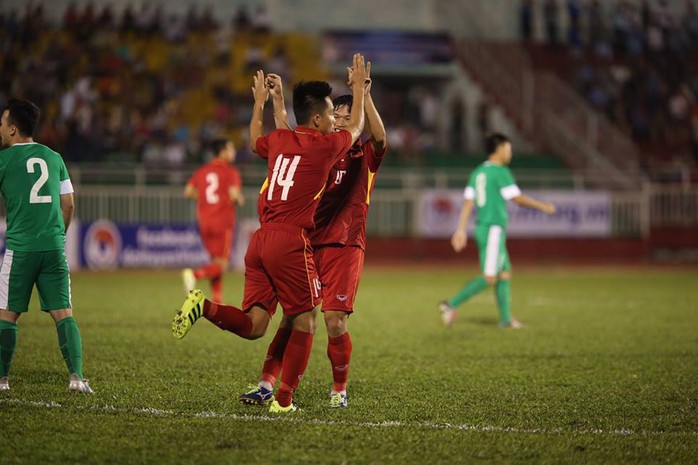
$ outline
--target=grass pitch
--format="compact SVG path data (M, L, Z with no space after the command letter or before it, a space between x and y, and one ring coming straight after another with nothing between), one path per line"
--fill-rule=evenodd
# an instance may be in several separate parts
M280 315L275 316L269 335L255 342L244 341L202 320L184 340L175 340L170 333L171 317L183 299L178 272L77 273L73 277L73 299L84 342L85 370L96 396L70 395L52 319L34 308L20 319L19 341L11 375L11 391L0 394L1 464L72 463L145 463L151 464L266 463L696 463L698 437L698 271L687 269L517 269L512 283L513 313L527 325L520 331L499 329L492 293L486 292L461 307L454 327L443 328L434 304L451 294L476 272L472 269L367 268L349 325L354 345L349 391L349 409L333 410L327 406L331 378L324 327L318 330L309 366L296 397L302 411L292 416L272 416L263 409L240 405L236 396L257 380L267 346ZM241 301L242 275L226 276L226 298L234 304Z

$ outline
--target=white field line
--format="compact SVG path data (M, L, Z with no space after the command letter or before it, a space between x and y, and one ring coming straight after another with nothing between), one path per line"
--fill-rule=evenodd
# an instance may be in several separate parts
M300 415L288 416L223 413L210 411L197 413L181 412L147 407L143 408L124 408L111 405L79 406L67 405L56 402L33 401L17 399L0 399L0 405L15 405L40 408L67 408L76 410L99 411L185 418L203 418L226 419L237 421L270 423L275 422L308 425L355 427L364 428L416 428L436 430L447 430L481 432L492 432L515 433L535 435L573 434L578 435L635 436L656 436L668 434L685 434L698 436L698 431L682 431L676 432L654 431L623 429L608 429L524 428L478 425L424 422L383 421L379 422L360 422L345 420L333 420L306 418Z

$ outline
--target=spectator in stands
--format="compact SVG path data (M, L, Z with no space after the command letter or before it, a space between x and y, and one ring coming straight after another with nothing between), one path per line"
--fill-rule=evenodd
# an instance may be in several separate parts
M593 45L606 40L606 29L604 17L601 5L599 0L592 0L588 7L588 42Z
M191 3L187 11L184 21L186 30L191 32L195 32L200 30L200 24L198 11L196 3Z
M686 0L685 8L685 12L682 19L682 27L688 43L688 46L691 51L695 51L698 44L698 13L692 0Z
M213 8L210 4L206 6L200 20L201 30L205 32L215 32L220 26L218 22L215 18L213 11Z
M573 51L577 51L582 47L581 24L581 7L580 0L567 0L567 6L569 27L568 32L568 42Z
M97 20L98 28L103 31L106 30L112 30L114 26L114 16L111 4L106 4L103 8Z
M694 167L698 167L698 104L694 101L692 106L691 113L691 145L693 160Z
M65 30L72 30L76 28L78 24L79 19L78 18L78 10L77 5L74 1L69 4L66 10L63 17L63 26Z
M559 13L558 0L545 0L543 8L543 12L546 34L546 38L549 45L556 45L559 40Z
M534 13L533 10L533 0L521 0L520 5L519 11L520 21L520 31L521 37L525 42L529 42L532 38L533 24L534 19L533 18Z
M132 4L128 3L123 11L120 24L121 31L127 33L132 32L136 30L136 20L135 15Z
M251 20L251 24L253 31L260 33L266 33L270 31L270 20L266 9L264 5L258 4L255 8Z
M235 32L247 32L251 27L251 22L247 8L245 4L239 6L234 15L232 21L233 28Z

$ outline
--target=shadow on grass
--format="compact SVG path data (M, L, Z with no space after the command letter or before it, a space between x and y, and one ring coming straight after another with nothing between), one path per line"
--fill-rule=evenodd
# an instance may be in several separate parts
M496 326L498 323L498 319L495 317L471 317L466 320L467 322L479 325L486 326Z

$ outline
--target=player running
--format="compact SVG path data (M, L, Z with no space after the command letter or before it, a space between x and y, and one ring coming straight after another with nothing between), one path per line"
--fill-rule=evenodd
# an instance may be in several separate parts
M521 328L522 324L511 316L510 306L511 302L510 291L511 266L506 246L506 227L508 223L507 200L511 200L520 206L536 209L550 215L554 214L556 210L555 205L534 200L522 194L508 167L512 157L512 149L509 138L496 132L486 138L487 161L477 167L472 173L464 193L464 199L457 229L450 240L455 252L463 250L467 243L467 226L474 204L478 207L475 237L479 251L480 268L483 274L469 281L455 296L438 304L443 323L447 326L451 325L455 319L457 307L489 286L493 286L500 315L499 326L503 328Z
M184 192L185 197L195 199L197 203L197 218L202 241L213 262L195 270L188 268L182 271L184 289L187 293L196 287L196 279L210 278L213 300L221 302L223 274L228 268L230 258L235 221L236 205L244 205L244 199L241 192L242 186L239 171L232 165L236 156L236 151L232 141L220 138L210 142L215 157L207 164L197 169L187 183Z
M313 218L331 168L349 149L359 137L364 127L364 83L367 73L363 55L355 54L353 60L352 90L355 104L351 114L351 124L344 130L333 132L333 110L330 84L318 81L300 83L294 87L294 113L300 125L294 131L279 128L264 137L262 112L270 91L260 70L255 77L253 91L255 101L250 128L250 147L268 161L268 176L260 192L258 207L261 226L253 235L245 259L245 287L242 309L205 300L201 290L192 291L174 318L172 328L174 336L182 339L202 315L217 326L247 339L256 339L264 334L279 302L291 323L291 331L282 362L281 381L276 398L268 410L275 413L290 412L298 409L292 401L294 392L307 366L315 330L317 309L323 297L307 232L314 227Z
M330 395L330 407L347 408L347 396L346 389L353 343L347 328L347 320L354 310L354 303L363 269L366 239L365 230L371 192L377 171L387 151L386 134L383 123L371 97L369 80L365 93L365 115L368 138L364 144L359 139L344 156L333 166L322 198L315 215L315 227L310 236L314 252L317 270L321 278L324 297L322 307L328 338L327 354L331 363L333 383ZM240 396L240 401L247 404L262 405L273 401L273 389L282 367L283 355L291 333L291 324L289 318L284 317L268 349L259 384ZM334 100L335 130L343 130L350 124L353 95L343 95ZM288 127L285 117L277 117L285 113L281 80L277 75L270 75L277 127ZM370 61L367 65L370 80Z
M72 218L74 207L73 189L68 172L61 156L49 148L34 141L33 137L40 115L39 107L26 100L10 99L0 119L0 142L6 149L0 152L0 189L7 211L6 249L0 272L0 390L10 390L8 377L17 342L18 329L17 321L21 314L27 312L34 284L38 289L41 310L48 313L55 322L60 350L69 372L69 391L93 394L88 382L83 378L81 334L72 313L70 277L65 250L66 233Z

